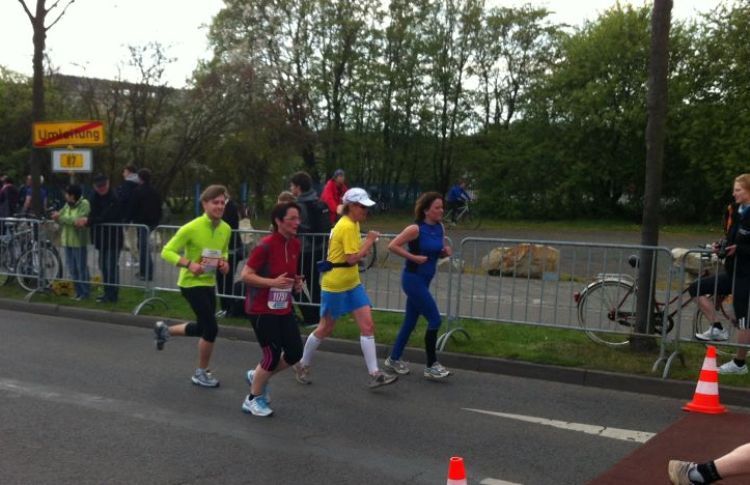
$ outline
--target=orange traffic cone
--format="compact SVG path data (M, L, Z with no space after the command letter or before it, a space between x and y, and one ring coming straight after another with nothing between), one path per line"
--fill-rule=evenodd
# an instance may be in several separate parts
M719 403L718 380L718 371L716 363L716 348L708 345L706 354L696 388L693 400L684 406L683 410L708 414L719 414L727 412L726 408Z
M467 480L464 465L463 458L459 457L451 457L449 463L448 476L447 481L447 485L467 485Z

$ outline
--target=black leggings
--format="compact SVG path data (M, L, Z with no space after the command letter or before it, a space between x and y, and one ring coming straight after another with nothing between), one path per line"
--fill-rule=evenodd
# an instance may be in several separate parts
M180 287L181 293L188 302L196 316L196 323L191 322L186 325L185 330L185 335L193 337L200 337L209 342L213 343L218 333L218 326L215 315L216 311L216 299L215 288L212 286L197 286L195 287Z
M298 362L302 355L302 343L299 328L290 312L286 315L268 314L255 314L249 316L252 325L263 354L260 363L261 368L270 372L276 369L283 353L284 360L290 367Z

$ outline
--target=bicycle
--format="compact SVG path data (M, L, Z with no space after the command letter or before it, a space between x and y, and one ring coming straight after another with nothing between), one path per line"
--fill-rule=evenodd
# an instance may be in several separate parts
M580 292L574 293L573 297L577 307L579 325L585 329L585 333L593 342L616 348L630 344L630 336L636 328L637 281L630 274L601 274L594 282L590 283ZM653 334L662 334L666 320L666 332L668 333L674 328L674 316L691 302L690 298L684 300L685 294L689 291L687 287L667 302L654 298L650 322L650 329ZM717 313L726 316L730 315L731 306L726 298L720 296L715 302ZM701 311L697 308L694 320L694 332L699 333L705 331L711 323L705 323ZM633 254L628 261L631 267L638 268L639 258ZM705 269L701 275L705 277L711 273ZM726 319L731 322L731 316Z
M23 219L8 218L3 221L3 228L4 234L0 235L0 285L5 285L10 283L15 275L17 263L29 244L32 237L32 232L30 228L22 228Z
M25 290L30 292L40 289L46 289L51 287L53 281L62 277L63 266L59 252L47 235L49 229L46 227L54 222L45 216L40 217L34 222L27 222L29 228L25 231L29 236L25 246L14 267L14 273L18 283Z
M457 227L469 229L477 229L481 226L482 221L476 210L472 210L471 206L475 203L467 199L461 206L449 209L444 215L444 219L450 227Z

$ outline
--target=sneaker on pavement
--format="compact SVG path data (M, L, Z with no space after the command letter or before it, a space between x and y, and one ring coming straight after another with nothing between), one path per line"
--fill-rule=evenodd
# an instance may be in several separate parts
M170 338L169 329L164 321L157 321L154 328L155 338L157 350L163 350L165 342Z
M434 362L433 365L424 369L424 377L430 379L443 379L451 375L451 372L448 370L438 362Z
M252 369L246 372L246 380L251 388L253 383L255 371L256 370ZM267 402L271 402L270 396L268 390L268 385L267 383L264 387L262 396Z
M311 383L310 376L310 366L305 366L299 362L293 366L296 381L301 384L306 385Z
M394 382L398 379L398 375L386 373L381 371L379 371L374 374L371 374L369 383L368 384L368 388L372 389L390 384Z
M242 411L246 413L255 415L256 416L267 417L272 415L273 411L268 405L267 401L261 396L257 396L251 400L249 394L243 403L242 407Z
M695 338L702 341L726 341L729 337L729 333L727 329L721 329L717 327L712 326L704 332L695 334Z
M695 466L694 464L689 462L676 460L670 460L668 466L668 471L669 477L673 485L692 485L693 483L689 477L689 472L691 467Z
M210 371L198 368L195 372L191 379L194 384L199 386L213 388L218 387L220 383L217 379L213 377Z
M406 361L393 359L389 356L384 363L384 367L400 375L404 375L409 374L410 370Z
M726 375L735 374L740 375L748 373L747 365L738 366L734 361L735 360L730 360L724 364L719 367L718 372L720 374Z

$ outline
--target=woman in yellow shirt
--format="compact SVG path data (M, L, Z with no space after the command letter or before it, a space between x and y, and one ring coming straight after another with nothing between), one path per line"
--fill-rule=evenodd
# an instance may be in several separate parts
M359 222L366 220L368 208L375 204L364 189L353 188L346 191L343 197L343 215L331 232L327 260L334 267L323 274L321 282L321 319L315 330L307 337L301 361L295 367L297 381L308 385L311 360L320 343L332 333L336 322L341 316L351 313L360 328L360 343L370 377L369 387L374 388L389 384L396 380L398 376L380 371L378 366L370 301L360 280L357 262L366 256L379 236L377 231L369 231L363 243L361 238Z

